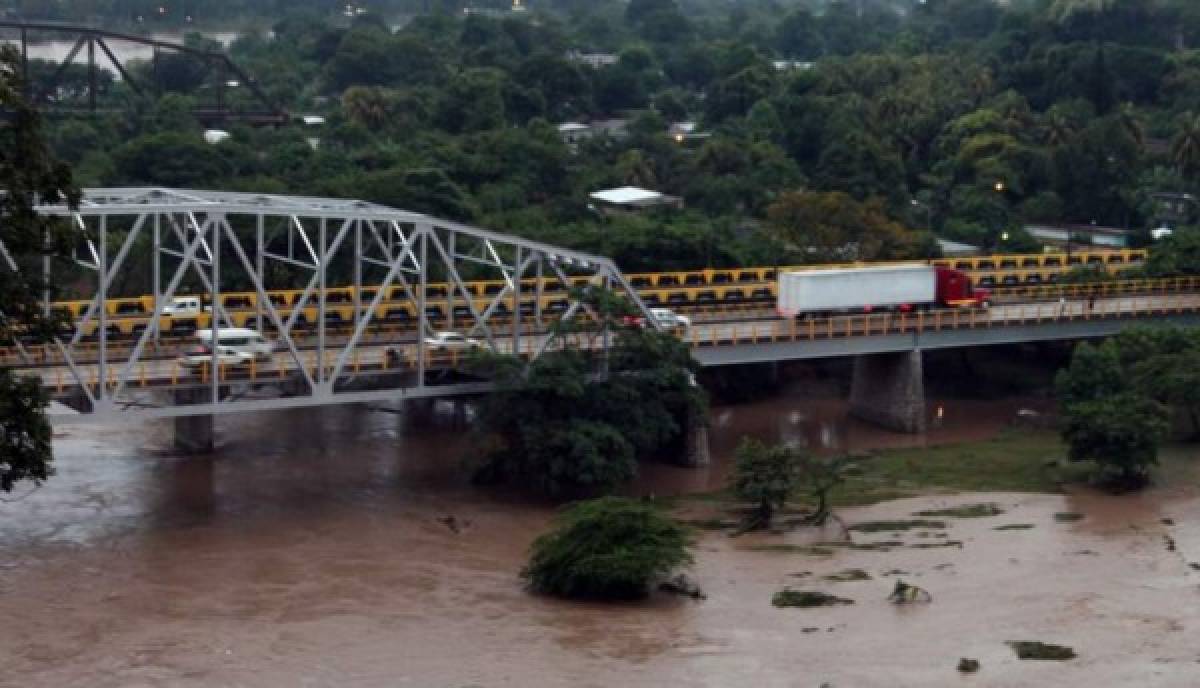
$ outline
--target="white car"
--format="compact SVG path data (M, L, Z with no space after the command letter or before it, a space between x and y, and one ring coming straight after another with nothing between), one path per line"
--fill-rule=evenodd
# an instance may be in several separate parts
M172 299L171 303L167 304L162 307L162 315L177 316L196 315L202 312L203 308L199 297L191 296L186 296L182 297L176 297Z
M651 316L659 326L665 329L673 329L677 328L688 329L691 327L691 319L686 316L679 314L668 308L657 307L648 309Z
M424 341L426 346L429 350L438 352L455 351L464 351L480 347L482 343L478 340L467 337L459 333L450 331L440 331L430 337L426 337Z
M178 360L180 365L187 368L199 368L206 365L211 365L213 360L213 353L211 348L204 344L198 344L185 352ZM254 359L255 355L224 346L218 346L216 359L219 366L244 366L250 364Z

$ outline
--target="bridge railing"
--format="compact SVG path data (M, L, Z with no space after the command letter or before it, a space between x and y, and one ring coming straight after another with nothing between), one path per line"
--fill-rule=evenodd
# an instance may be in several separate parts
M1049 301L995 306L990 309L949 309L910 313L882 313L750 323L733 323L692 330L684 334L684 339L694 346L703 347L782 342L797 342L859 337L882 336L970 328L999 328L1020 325L1043 324L1088 320L1165 316L1200 312L1200 294L1180 292L1123 296L1094 301Z

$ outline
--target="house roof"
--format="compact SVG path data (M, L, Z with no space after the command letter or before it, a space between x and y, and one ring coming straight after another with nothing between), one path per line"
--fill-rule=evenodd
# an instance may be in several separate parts
M643 204L657 201L667 198L663 193L632 186L625 186L616 188L597 191L590 194L590 198L608 203L625 205L630 204Z

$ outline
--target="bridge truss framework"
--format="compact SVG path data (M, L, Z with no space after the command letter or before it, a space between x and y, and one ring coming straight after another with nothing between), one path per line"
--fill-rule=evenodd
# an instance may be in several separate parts
M534 322L566 323L581 317L597 322L598 349L607 350L610 337L604 321L574 284L584 276L588 285L621 293L645 316L646 307L610 259L418 214L354 200L151 188L88 189L76 210L60 205L38 207L41 214L63 218L79 231L79 244L67 270L93 289L88 307L77 320L74 332L52 343L68 370L69 387L76 390L78 416L56 416L56 422L100 422L200 415L412 397L434 397L486 389L486 382L427 384L428 337L434 333L427 304L430 282L446 286L448 328L479 338L490 350L519 353L530 362L564 340L523 326L520 316L521 279L537 277ZM216 327L234 326L222 296L231 292L256 294L254 320L288 367L277 386L259 379L246 383L210 374L200 383L147 400L144 379L147 348L160 336L160 317L149 317L126 359L111 362L108 302L115 282L133 274L134 279L148 279L154 302L150 314L159 314L189 284L210 302ZM379 388L362 389L357 362L368 329L380 320L381 305L397 287L414 307L416 334L406 345L415 351L415 373ZM352 286L353 314L349 335L334 343L327 314L329 289ZM541 313L541 292L546 281L559 283L567 306L559 313ZM476 278L503 280L503 288L487 297L470 293L463 273ZM267 292L296 289L296 301L280 309ZM308 332L299 333L303 310L315 308L318 316ZM21 266L0 243L0 266L17 271ZM79 361L84 346L99 350L90 368ZM41 267L48 282L57 276L48 258ZM221 370L217 346L212 347L211 371ZM84 332L94 323L95 342L84 342ZM335 284L331 272L351 276Z

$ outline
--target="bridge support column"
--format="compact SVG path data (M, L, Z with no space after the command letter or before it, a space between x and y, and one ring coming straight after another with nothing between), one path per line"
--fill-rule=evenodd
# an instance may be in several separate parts
M174 444L176 451L191 454L211 453L215 450L214 435L214 416L210 414L176 417L174 421ZM181 389L173 392L176 406L185 406L208 401L210 393L208 389Z
M711 457L707 424L694 413L688 412L684 432L686 433L685 452L683 459L683 465L687 467L699 467L711 465Z
M926 421L922 355L920 351L864 355L855 358L850 399L850 414L892 430L908 433L920 433L926 430Z

